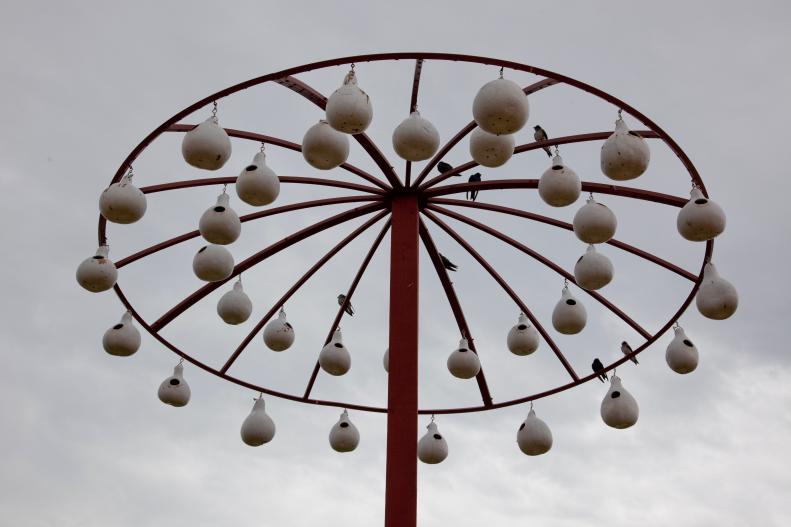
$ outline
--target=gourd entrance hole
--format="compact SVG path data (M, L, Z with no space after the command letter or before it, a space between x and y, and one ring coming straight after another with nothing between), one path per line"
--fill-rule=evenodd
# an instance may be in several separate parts
M342 422L340 425L341 428L348 428L349 426L350 425L346 422Z
M176 386L180 384L180 382L178 379L174 378L169 381L169 385Z
M566 302L567 305L576 305L576 301L573 299L567 299Z
M577 261L578 264L584 257L584 255L583 255L579 257Z
M683 342L686 346L693 347L693 343L689 340L688 339L684 339Z
M95 255L94 254L93 259L98 260L100 260L104 258L103 256L99 255Z
M337 342L333 345L337 348L341 348L344 346L340 343L337 343Z
M697 198L694 203L700 205L705 204L709 201L707 199L703 198Z
M524 330L527 329L527 325L523 324L521 324L516 327L520 330Z
M553 165L552 168L552 170L558 171L563 169L563 166L561 165Z
M457 351L462 352L466 352L469 350L462 348L461 348Z
M225 211L225 207L223 206L217 206L212 209L216 212L223 212Z
M114 325L113 328L114 330L118 330L122 328L123 326L123 324L121 323Z
M614 399L620 397L620 392L616 390L612 392L611 397L612 398Z
M245 171L253 171L257 169L257 166L255 165L248 165L245 169Z
M198 252L199 253L200 253L206 250L207 246L205 246L201 248Z
M526 426L525 423L522 423L519 428L519 431L523 430L525 427Z
M435 434L434 433L433 438L437 440L441 440L442 438L443 437L439 434Z

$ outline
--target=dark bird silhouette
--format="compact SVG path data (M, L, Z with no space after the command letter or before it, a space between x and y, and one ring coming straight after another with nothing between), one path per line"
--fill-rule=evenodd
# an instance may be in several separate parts
M453 170L454 167L446 162L441 161L437 164L437 168L439 172L443 174ZM463 175L460 173L458 173L453 175L458 176L456 177Z
M535 131L534 136L535 141L544 141L548 139L548 136L546 132L540 125L533 126ZM546 152L549 157L553 156L549 147L543 147L544 151Z
M595 358L592 364L592 369L596 374L600 381L604 383L608 378L607 374L604 370L604 366L598 358Z
M345 307L345 311L348 315L353 316L354 314L354 310L352 306L351 302L348 302ZM342 306L346 299L346 295L342 294L339 294L337 299L339 304L337 305Z
M439 254L440 258L445 269L451 271L457 271L458 267L457 265L450 261L450 260L440 253Z
M633 352L633 351L629 344L625 341L624 340L621 344L621 351L625 354L623 355L627 355ZM630 360L635 364L639 364L639 363L636 358L637 357L631 357Z
M479 190L472 190L467 192L466 193L466 198L470 200L475 201L477 197ZM480 173L475 173L469 177L468 182L472 183L476 182L480 182L482 177Z

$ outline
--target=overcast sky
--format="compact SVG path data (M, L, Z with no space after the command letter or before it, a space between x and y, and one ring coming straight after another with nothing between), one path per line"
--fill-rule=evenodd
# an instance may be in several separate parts
M149 132L177 111L220 88L279 69L338 56L389 51L440 51L475 54L519 61L578 78L627 101L666 129L690 155L715 199L728 213L728 229L716 240L714 262L740 292L740 310L726 322L704 319L693 306L680 320L702 355L698 371L684 377L671 372L663 360L669 334L617 373L640 404L640 420L631 430L610 430L598 417L606 386L595 381L536 403L536 411L552 429L556 444L547 455L529 459L515 445L515 432L528 411L524 405L491 412L437 417L451 454L440 466L419 466L419 524L424 527L498 525L786 526L790 524L791 364L786 347L790 312L788 207L791 155L787 144L791 7L785 2L543 2L389 2L387 7L373 3L227 2L4 2L0 22L2 109L0 177L4 194L0 369L0 524L19 527L272 525L368 527L382 523L384 500L385 416L350 412L363 437L355 453L332 452L326 438L340 411L267 397L267 410L278 426L274 442L256 450L242 444L238 430L256 394L187 365L193 400L184 408L165 407L155 394L178 360L146 333L141 350L131 358L110 357L101 350L101 336L123 313L115 294L88 294L74 282L75 267L96 250L97 198L127 153ZM453 240L429 224L440 250L461 267L453 277L496 402L567 383L567 376L545 343L531 357L514 357L504 345L519 309ZM286 306L298 338L291 351L274 355L258 337L229 373L280 390L301 395L337 307L335 296L346 289L379 227L373 227L330 262ZM225 326L214 311L223 287L166 328L164 335L201 360L218 366L289 285L363 218L311 238L244 275L255 312L242 327ZM344 378L319 374L315 397L384 405L387 379L380 362L387 340L388 236L355 294L356 317L341 322L354 367ZM460 337L425 252L421 254L420 407L468 406L481 402L474 382L452 379L444 364ZM609 246L617 277L602 293L652 332L663 325L688 293L692 283ZM191 273L191 257L202 244L197 238L122 269L119 282L147 320L154 320L201 284ZM220 103L221 124L298 141L323 113L304 99L277 85L254 88ZM203 187L149 196L147 216L136 225L108 227L113 260L191 229L221 189ZM479 86L497 75L496 68L426 62L419 107L446 141L471 119L471 102ZM619 217L618 238L697 271L704 246L684 241L675 231L675 208L600 195ZM616 109L583 93L559 85L531 97L530 125L517 135L517 143L531 142L532 125L541 123L552 136L612 129ZM563 279L510 247L450 220L514 286L548 328ZM376 109L370 135L400 170L389 139L393 128L406 116L413 62L360 64L357 76ZM549 330L578 372L587 373L593 356L612 363L622 339L640 345L641 337L582 292L575 292L590 314L584 333L570 338ZM218 174L199 173L181 160L178 133L161 137L134 165L138 185L237 173L257 151L257 144L234 139L232 159ZM465 211L571 268L585 247L567 231L489 213ZM295 230L345 209L337 206L245 224L232 251L237 261ZM660 141L651 140L652 162L646 175L627 184L686 197L690 184L682 166ZM580 204L551 210L530 190L483 193L479 200L515 206L569 221ZM485 179L538 177L548 165L543 151L518 156L502 168L481 170ZM268 164L280 174L356 179L346 172L316 172L297 153L269 148ZM564 158L585 180L601 182L597 143L564 146ZM351 191L284 185L278 204L343 195ZM300 76L327 95L340 84L346 69L333 68ZM469 161L466 139L445 158L454 165ZM380 175L355 143L349 161ZM526 86L537 77L507 70L505 75ZM253 211L232 193L232 205L240 214ZM195 123L210 115L207 107L182 122Z

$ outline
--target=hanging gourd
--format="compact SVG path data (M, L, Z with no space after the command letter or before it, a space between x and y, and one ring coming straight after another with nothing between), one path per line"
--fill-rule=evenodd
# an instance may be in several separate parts
M518 323L511 328L507 336L507 346L510 352L516 355L521 356L530 355L538 349L539 345L539 334L535 327L533 327L524 313L519 313Z
M235 186L237 194L241 200L250 205L257 206L267 205L275 201L279 194L280 190L280 181L277 175L266 163L266 157L263 144L260 152L256 153L250 165L244 168L237 178Z
M550 206L561 207L569 205L575 202L578 198L581 192L581 183L579 178L575 172L569 167L564 164L562 157L558 154L556 148L556 154L552 160L551 166L544 172L539 180L538 187L538 193L542 200Z
M452 352L448 358L447 362L447 366L452 375L461 379L469 379L475 377L479 372L481 368L479 359L476 353L469 348L467 338L462 338L457 349Z
M513 135L495 135L485 131L480 128L476 128L470 135L469 149L472 157L477 163L483 166L492 168L501 166L507 162L512 156L514 151L515 141Z
M295 339L295 333L293 327L288 321L286 317L286 313L281 306L277 318L270 321L266 326L263 333L263 338L267 347L276 352L286 351L292 345Z
M265 410L265 402L260 395L255 401L251 412L244 420L240 431L241 437L244 443L250 446L256 447L268 443L274 438L276 431L276 427L274 422Z
M221 319L228 324L233 325L237 325L246 321L252 313L252 303L248 295L244 292L240 277L231 290L225 293L218 302L217 307L217 312Z
M340 166L347 160L349 153L349 141L348 136L335 130L325 120L321 120L307 130L303 138L302 147L303 158L313 167L322 170L329 170Z
M356 449L359 443L360 437L359 431L349 418L347 410L344 409L337 423L331 429L329 435L329 442L331 446L335 451L343 453L350 452Z
M115 285L117 278L117 270L114 263L108 259L109 248L106 244L98 247L95 255L81 262L76 271L76 278L79 284L85 289L91 292L101 292L110 289Z
M579 333L585 327L587 316L584 306L572 295L567 286L565 286L562 291L561 298L556 305L553 311L552 318L552 323L555 329L560 333L569 335Z
M520 426L517 433L517 443L521 451L525 454L531 456L543 455L551 449L553 442L553 437L550 429L546 423L535 415L532 404L526 419Z
M675 372L681 374L686 374L694 371L697 367L699 358L699 354L695 345L689 340L684 331L679 325L674 328L675 336L668 346L666 352L666 361L669 367Z
M724 231L726 224L726 219L723 209L716 203L705 197L700 189L696 185L691 192L691 199L681 209L677 217L677 229L684 238L691 241L706 241L714 238Z
M103 336L102 341L103 348L108 354L116 356L131 356L140 349L141 337L139 330L133 324L133 318L130 311L126 311L123 315L119 323L115 325L106 331Z
M218 170L225 164L230 157L232 148L230 138L224 129L220 127L216 112L217 107L215 101L213 115L185 134L182 144L182 154L187 163L197 168L209 170Z
M220 245L210 244L201 248L196 254L193 259L193 270L195 275L200 279L209 282L215 282L224 280L230 277L233 272L234 266L234 261L230 252L224 247Z
M229 205L230 196L224 191L218 197L214 206L207 209L202 215L199 221L199 231L205 240L214 244L225 245L230 244L237 240L241 231L241 225L239 217L236 213Z
M189 386L183 376L183 365L180 361L174 368L173 375L164 380L161 384L158 390L158 397L164 403L176 407L182 407L189 403L191 392Z
M614 235L617 227L617 220L613 212L606 206L600 203L596 202L591 194L587 200L585 205L578 210L573 219L573 230L578 239L586 243L593 244L608 242Z
M322 349L319 356L319 363L321 368L326 372L334 376L341 376L349 371L351 364L351 356L343 343L340 328L338 328L333 334L332 338Z
M99 206L100 212L104 218L111 222L121 224L131 224L142 218L147 208L147 203L145 194L132 184L133 173L130 167L128 173L122 177L120 181L112 184L100 194Z
M601 170L608 177L616 181L630 180L638 177L646 171L650 160L650 152L647 142L640 136L630 130L622 118L619 110L619 117L615 124L615 130L603 144L601 150Z
M519 85L512 81L502 78L502 71L500 78L490 81L480 88L474 99L472 111L475 122L482 129L489 133L498 135L515 133L524 127L528 119L529 113L529 106L527 96Z
M343 85L339 88L328 98L326 106L326 119L330 126L336 130L348 134L356 134L363 133L368 127L372 120L373 114L373 108L369 97L363 90L358 87L355 72L352 68L344 78Z
M597 290L609 284L613 278L614 274L614 269L613 265L608 257L601 253L591 243L586 250L586 251L577 261L574 268L574 273L575 281L579 287L588 290Z
M383 359L383 366L385 371L389 373L389 348L387 348L384 354Z
M610 381L610 387L601 404L600 413L603 420L608 426L618 429L624 429L632 426L637 422L639 415L639 408L636 400L627 390L623 388L620 378L612 374Z
M702 315L708 318L718 320L728 319L736 310L738 305L738 294L734 286L728 281L720 276L712 262L708 262L704 268L703 279L696 296L696 304L699 311Z
M418 441L418 457L423 463L430 464L437 464L445 460L448 455L448 445L443 436L439 433L438 428L432 417L432 420L427 427L427 433Z
M431 122L424 118L415 110L397 126L393 133L392 140L394 149L399 156L405 160L415 162L429 159L438 150L440 138L438 131Z

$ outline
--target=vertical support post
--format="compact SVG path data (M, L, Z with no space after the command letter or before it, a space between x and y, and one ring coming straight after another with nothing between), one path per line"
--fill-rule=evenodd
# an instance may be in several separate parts
M395 196L392 202L391 237L388 404L385 515L385 527L416 527L417 501L417 439L418 369L418 288L419 220L417 199L415 195Z

